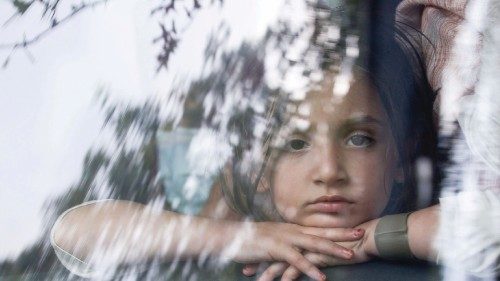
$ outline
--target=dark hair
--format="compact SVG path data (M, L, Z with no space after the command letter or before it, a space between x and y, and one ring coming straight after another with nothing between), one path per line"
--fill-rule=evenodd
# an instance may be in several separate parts
M433 103L435 96L426 78L422 60L414 48L407 48L407 41L403 45L404 37L399 37L400 43L394 39L394 33L399 32L396 25L395 32L389 32L381 28L372 30L374 40L369 43L371 47L367 61L370 76L390 120L391 130L396 143L405 178L404 187L398 195L398 189L393 189L393 203L397 203L390 212L410 211L416 208L416 181L414 167L418 158L423 157L434 159L436 154L436 129L433 120Z
M394 188L385 213L407 211L415 208L416 198L416 184L413 166L416 160L422 156L435 158L436 132L433 121L432 106L435 96L427 81L421 57L402 31L396 26L371 21L369 29L360 42L360 55L357 60L356 64L367 71L371 82L374 86L389 117L392 134L395 140L405 178L404 188ZM234 146L234 154L228 171L230 180L224 180L224 194L233 208L243 214L258 219L269 219L257 197L257 187L270 160L270 144L276 131L284 122L282 115L286 95L280 95L278 91L268 93L269 100L266 110L266 116L247 111L245 115L239 116L233 124L235 128L239 128L240 142ZM330 49L312 42L316 51L320 50L323 60L320 64L322 69L331 69L332 65L338 64L338 49ZM260 137L259 141L255 141L254 129L261 122L266 122L266 130ZM258 159L248 159L248 153L257 146L261 146L263 157Z

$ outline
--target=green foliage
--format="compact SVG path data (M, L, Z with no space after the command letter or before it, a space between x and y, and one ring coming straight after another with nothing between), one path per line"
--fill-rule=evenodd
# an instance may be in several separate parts
M157 181L156 146L155 133L159 127L158 106L149 101L142 105L127 107L120 107L116 105L108 105L102 110L108 113L106 126L112 130L116 147L90 149L87 153L83 162L80 178L61 194L49 200L46 204L46 214L44 220L45 228L36 242L24 250L16 259L0 261L0 280L9 275L16 279L29 273L37 281L41 275L49 273L53 276L58 275L57 279L62 278L67 278L69 272L59 263L50 245L49 236L50 230L58 216L68 209L83 202L100 198L105 194L110 198L129 200L144 203L163 195L163 188ZM135 147L126 146L125 137L130 137L133 133L140 141Z

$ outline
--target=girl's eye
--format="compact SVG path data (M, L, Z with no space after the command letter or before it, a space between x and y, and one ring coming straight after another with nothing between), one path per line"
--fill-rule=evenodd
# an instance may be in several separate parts
M348 138L347 143L348 146L359 147L367 147L373 144L374 140L373 138L366 135L357 133L357 134L352 135Z
M291 139L287 144L287 149L291 151L299 151L305 149L309 147L309 143L303 140L299 139Z

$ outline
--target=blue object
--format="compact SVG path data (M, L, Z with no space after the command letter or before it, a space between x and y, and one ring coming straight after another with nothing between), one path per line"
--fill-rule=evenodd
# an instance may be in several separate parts
M209 196L213 182L213 176L205 172L194 171L192 162L191 164L188 157L189 148L194 136L198 133L198 129L188 128L177 128L169 132L157 131L158 156L160 173L165 189L166 199L170 204L173 210L180 213L195 215L201 211Z

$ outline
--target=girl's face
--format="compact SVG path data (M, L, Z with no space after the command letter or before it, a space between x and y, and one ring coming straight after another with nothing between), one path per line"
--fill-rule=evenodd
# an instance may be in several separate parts
M276 209L285 221L306 226L325 227L352 227L366 221L380 216L388 201L395 178L401 180L402 172L398 167L398 157L387 116L375 91L366 81L360 80L352 83L350 91L343 98L333 97L333 82L324 82L319 91L309 93L306 99L297 106L298 111L290 113L290 124L284 127L290 130L286 133L281 133L283 142L278 154L271 177L272 195Z

